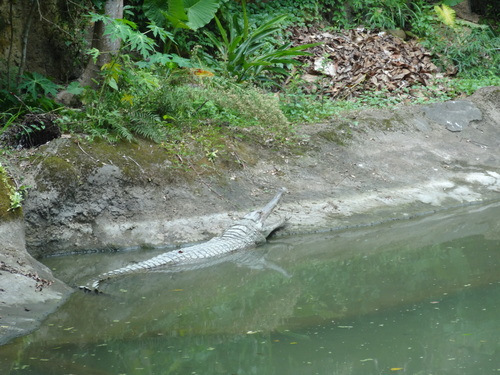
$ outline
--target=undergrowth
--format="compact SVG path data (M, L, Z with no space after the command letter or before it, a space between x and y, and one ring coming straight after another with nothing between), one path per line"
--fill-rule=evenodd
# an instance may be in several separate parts
M307 94L299 92L291 92L280 95L280 104L283 112L291 123L315 123L323 121L347 111L371 108L385 108L403 105L427 104L437 102L441 102L471 95L480 88L488 86L500 86L500 76L492 74L481 78L459 77L453 78L447 77L436 79L428 86L419 85L408 88L399 89L391 92L385 90L371 91L349 100L333 100L321 94Z
M385 0L354 1L328 0L307 0L299 2L290 0L256 0L245 6L246 2L221 1L221 6L211 22L185 34L153 22L149 15L162 13L141 14L138 6L129 9L137 23L126 20L111 20L100 14L89 14L93 20L105 22L109 33L122 39L122 46L111 62L103 65L98 89L79 87L76 82L66 87L70 92L77 95L84 106L78 109L61 108L55 101L55 94L63 87L38 73L26 73L18 77L8 72L0 75L0 133L11 126L22 125L23 115L57 110L59 126L66 132L83 133L90 139L100 138L109 142L134 141L137 137L150 139L181 154L188 155L188 144L197 143L209 161L213 161L224 152L226 139L248 140L266 146L286 145L294 142L293 124L319 122L345 111L362 108L424 103L447 100L471 94L479 87L500 84L500 37L493 27L441 22L431 4L425 1ZM358 26L361 22L368 28L403 28L433 53L434 63L455 77L435 79L432 85L410 87L390 92L384 90L369 92L350 100L332 100L318 87L317 91L305 90L299 67L291 78L290 59L303 53L301 49L289 48L290 28L321 25L335 31ZM161 48L173 44L179 54L160 52ZM159 8L166 6L163 2L148 1ZM96 56L101 52L90 50Z

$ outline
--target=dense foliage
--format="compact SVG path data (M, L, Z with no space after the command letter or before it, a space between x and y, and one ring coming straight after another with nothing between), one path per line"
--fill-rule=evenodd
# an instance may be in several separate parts
M350 1L330 0L256 0L249 3L224 0L136 0L127 2L123 19L112 19L104 14L104 1L93 1L86 15L89 21L105 25L102 37L120 41L120 47L102 67L93 87L81 87L78 82L56 83L41 74L12 69L0 73L0 131L6 136L9 127L20 126L25 134L34 130L25 120L25 115L52 111L58 114L58 123L62 130L106 139L111 142L145 137L169 147L180 147L189 137L206 145L206 153L215 158L220 147L214 134L236 137L254 136L267 144L289 141L291 133L290 123L319 121L342 110L368 105L397 105L399 97L411 102L448 99L463 94L471 94L479 85L500 84L500 39L495 19L486 19L484 24L458 21L449 5L459 2L450 0L436 4L422 0L354 0ZM320 93L305 92L301 68L296 58L304 54L310 45L295 45L291 30L316 27L328 32L336 32L361 25L373 29L401 29L432 52L434 63L449 75L434 81L434 85L419 88L422 95L412 97L406 93L373 92L347 101L333 101ZM56 94L63 89L76 97L70 109L55 102ZM86 55L96 61L103 52L96 48L89 48Z

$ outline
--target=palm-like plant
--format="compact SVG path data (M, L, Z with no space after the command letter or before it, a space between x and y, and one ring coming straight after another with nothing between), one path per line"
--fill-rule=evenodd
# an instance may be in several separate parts
M299 64L294 58L301 55L307 55L306 49L317 44L310 44L292 47L290 43L277 47L269 41L270 37L279 33L281 23L288 17L285 15L277 16L265 22L254 30L249 30L248 16L246 10L246 1L242 0L242 10L243 26L239 21L240 14L226 17L227 23L225 28L218 16L214 17L221 38L209 31L204 32L220 53L222 60L219 64L222 71L226 74L235 78L237 82L256 80L268 80L264 73L271 73L287 75L286 65Z

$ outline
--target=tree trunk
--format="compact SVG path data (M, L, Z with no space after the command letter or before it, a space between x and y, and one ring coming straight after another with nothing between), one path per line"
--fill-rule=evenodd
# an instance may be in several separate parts
M79 81L82 86L87 86L96 87L97 85L100 70L103 65L111 61L111 56L119 50L120 46L120 41L119 39L112 41L109 36L105 36L104 33L105 25L101 22L97 22L93 26L92 48L97 48L101 53L95 62L91 58L80 78ZM113 19L118 19L123 18L123 0L108 0L105 5L105 14Z

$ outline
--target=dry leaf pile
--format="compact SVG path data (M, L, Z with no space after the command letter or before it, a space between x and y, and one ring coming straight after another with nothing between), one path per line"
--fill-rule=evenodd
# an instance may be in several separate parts
M299 29L292 30L296 44L317 43L321 44L308 50L314 55L301 57L302 61L308 64L307 74L302 77L307 81L321 86L322 92L335 98L347 98L354 97L368 90L385 90L392 91L417 84L426 86L439 70L431 61L431 54L415 41L405 41L386 32L370 30L361 27L356 29L348 30L335 34L327 32L316 31L306 33Z

